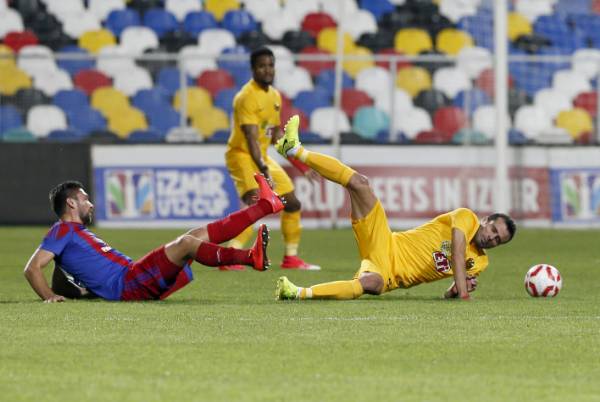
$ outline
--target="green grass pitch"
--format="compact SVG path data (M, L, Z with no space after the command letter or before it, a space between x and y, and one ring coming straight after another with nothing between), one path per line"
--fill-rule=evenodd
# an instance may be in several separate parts
M50 305L42 304L27 285L21 270L47 228L0 228L0 400L11 401L447 401L600 401L600 275L599 231L520 230L512 244L489 251L491 265L482 276L473 302L447 301L440 299L448 280L353 301L276 302L273 297L276 278L284 273L277 267L282 255L281 233L273 231L270 249L274 267L269 272L221 272L195 264L195 282L163 302L123 303L76 301ZM301 256L324 267L322 272L285 272L296 284L305 285L351 277L359 264L351 230L304 231ZM96 231L114 247L136 258L179 233L171 230L104 230ZM564 279L562 292L554 299L532 299L524 291L523 278L528 267L542 261L559 267Z

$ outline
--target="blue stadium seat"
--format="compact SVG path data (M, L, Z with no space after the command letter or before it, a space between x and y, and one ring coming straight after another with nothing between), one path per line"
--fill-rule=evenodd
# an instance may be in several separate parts
M144 110L150 123L150 126L159 132L164 138L171 129L180 125L180 113L174 110L169 104L161 107L157 107L154 109Z
M353 119L353 130L363 138L368 139L374 139L380 131L389 129L389 117L385 112L375 107L370 106L366 106L358 109Z
M206 137L206 142L211 143L216 143L223 144L227 143L228 140L230 135L230 131L226 130L218 130L211 136L207 138Z
M62 129L60 130L55 130L51 131L47 137L47 141L66 142L77 142L81 141L86 135L80 131L75 129Z
M102 114L98 110L91 108L82 108L76 113L72 114L68 116L69 124L71 127L80 131L85 134L89 134L93 131L100 131L106 129L106 121Z
M180 70L175 67L166 67L160 70L156 83L157 86L163 88L171 97L180 87ZM191 77L187 76L187 85L193 85L193 81Z
M148 129L146 130L136 130L130 133L127 138L127 142L138 143L160 143L164 141L164 136L157 131L152 129Z
M215 106L224 110L230 115L233 111L233 100L238 90L237 88L228 88L222 90L217 93L215 97L213 102Z
M323 107L327 107L331 106L331 96L327 90L322 88L318 88L311 91L303 91L299 92L293 100L293 105L298 108L304 112L306 116L310 116L313 111L318 108Z
M364 9L372 13L375 18L379 21L382 16L387 13L394 11L394 5L387 0L360 0L360 8Z
M119 9L111 11L107 17L105 24L106 28L113 32L116 37L119 37L122 31L126 28L130 26L134 26L141 25L141 21L140 16L138 12L131 9Z
M471 115L475 110L481 106L490 104L491 101L487 93L482 90L478 88L472 88L474 89L460 91L454 99L453 102L454 106L456 106L462 109L467 111L467 114Z
M79 71L89 69L95 68L95 60L93 56L88 59L68 59L66 54L65 58L58 58L57 61L58 67L65 70L72 76L76 75ZM88 55L89 53L85 50L75 45L70 45L61 48L57 51L60 53L74 54L81 55Z
M247 11L243 9L238 10L232 10L227 12L221 22L223 28L228 30L233 33L237 40L243 33L257 30L257 23L253 16Z
M551 80L554 70L548 64L540 66L536 63L518 62L509 62L509 71L511 76L514 77L516 87L525 91L527 95L532 96L541 89L546 88L551 86Z
M462 17L457 24L458 29L468 32L474 40L476 45L480 47L484 47L493 51L494 46L493 23L493 14L490 9L480 8L477 12L477 14L473 16Z
M169 95L166 90L159 86L153 88L140 90L133 96L132 101L132 105L138 108L143 111L147 114L149 110L154 110L154 108L161 107L170 106Z
M302 131L300 134L300 138L301 138L303 143L314 144L322 144L329 143L329 140L322 137L318 134L310 131Z
M240 60L234 60L226 58L228 55L245 56L249 57L249 53L248 49L241 45L237 45L237 46L226 48L221 52L221 56L225 56L217 58L217 63L220 68L228 71L233 74L234 71L239 71L243 69L250 69L249 63L249 59L243 58Z
M154 8L147 11L144 15L143 19L143 23L145 26L150 28L157 34L158 38L162 38L166 34L174 31L179 28L179 24L175 16L170 12L163 9L158 8Z
M555 13L567 15L568 14L590 14L592 11L592 0L558 0L554 8Z
M325 89L331 96L333 96L335 85L335 69L328 69L320 72L315 80L315 86ZM346 72L342 72L342 88L351 88L355 85L352 79Z
M76 111L82 108L90 107L89 102L87 95L82 90L78 89L72 89L70 90L61 90L55 94L52 101L54 105L59 107L64 110L67 115Z
M10 130L16 128L23 126L23 120L20 113L17 108L11 105L6 105L4 106L0 106L0 136L5 132Z
M509 138L509 143L512 145L521 145L526 144L530 142L524 135L524 134L517 130L513 128L511 129L510 129L508 134Z
M187 14L183 22L183 27L184 31L196 38L203 30L207 29L218 28L218 24L214 18L213 14L205 11L198 11L196 12L191 12Z
M571 29L565 17L560 15L554 14L555 15L541 16L534 22L534 32L550 40L553 46L559 48L564 48L568 53L572 53L576 49L586 46L586 35L578 29Z

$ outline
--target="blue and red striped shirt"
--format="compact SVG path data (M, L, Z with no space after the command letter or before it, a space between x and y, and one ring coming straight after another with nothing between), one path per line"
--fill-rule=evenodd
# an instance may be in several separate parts
M54 224L41 243L40 248L55 254L55 261L67 272L83 284L86 288L102 298L110 300L120 300L124 285L124 276L132 262L131 258L114 249L86 228L82 223L66 222L59 221Z

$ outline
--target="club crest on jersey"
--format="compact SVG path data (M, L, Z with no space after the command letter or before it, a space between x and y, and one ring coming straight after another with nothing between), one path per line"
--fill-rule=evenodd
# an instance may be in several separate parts
M444 253L440 251L437 251L433 253L432 254L435 268L437 272L444 273L450 271L451 267L450 263L445 253Z
M475 260L472 258L470 258L466 260L466 269L468 270L474 267L475 265Z
M279 111L280 109L280 105L276 103L275 102L274 107L275 111Z

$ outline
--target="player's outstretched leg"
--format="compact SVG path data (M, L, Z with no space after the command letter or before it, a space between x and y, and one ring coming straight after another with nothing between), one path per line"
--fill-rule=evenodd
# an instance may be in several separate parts
M293 300L316 299L322 299L345 300L355 299L361 296L364 292L359 279L355 279L346 281L338 281L319 284L308 288L299 287L293 284L287 277L284 276L279 278L277 282L276 295L276 300Z
M280 138L276 144L277 151L285 157L292 157L301 161L313 169L325 178L346 187L356 171L352 169L338 160L330 156L306 150L301 143L298 136L299 118L297 114L290 118L285 126L284 132L284 136Z

